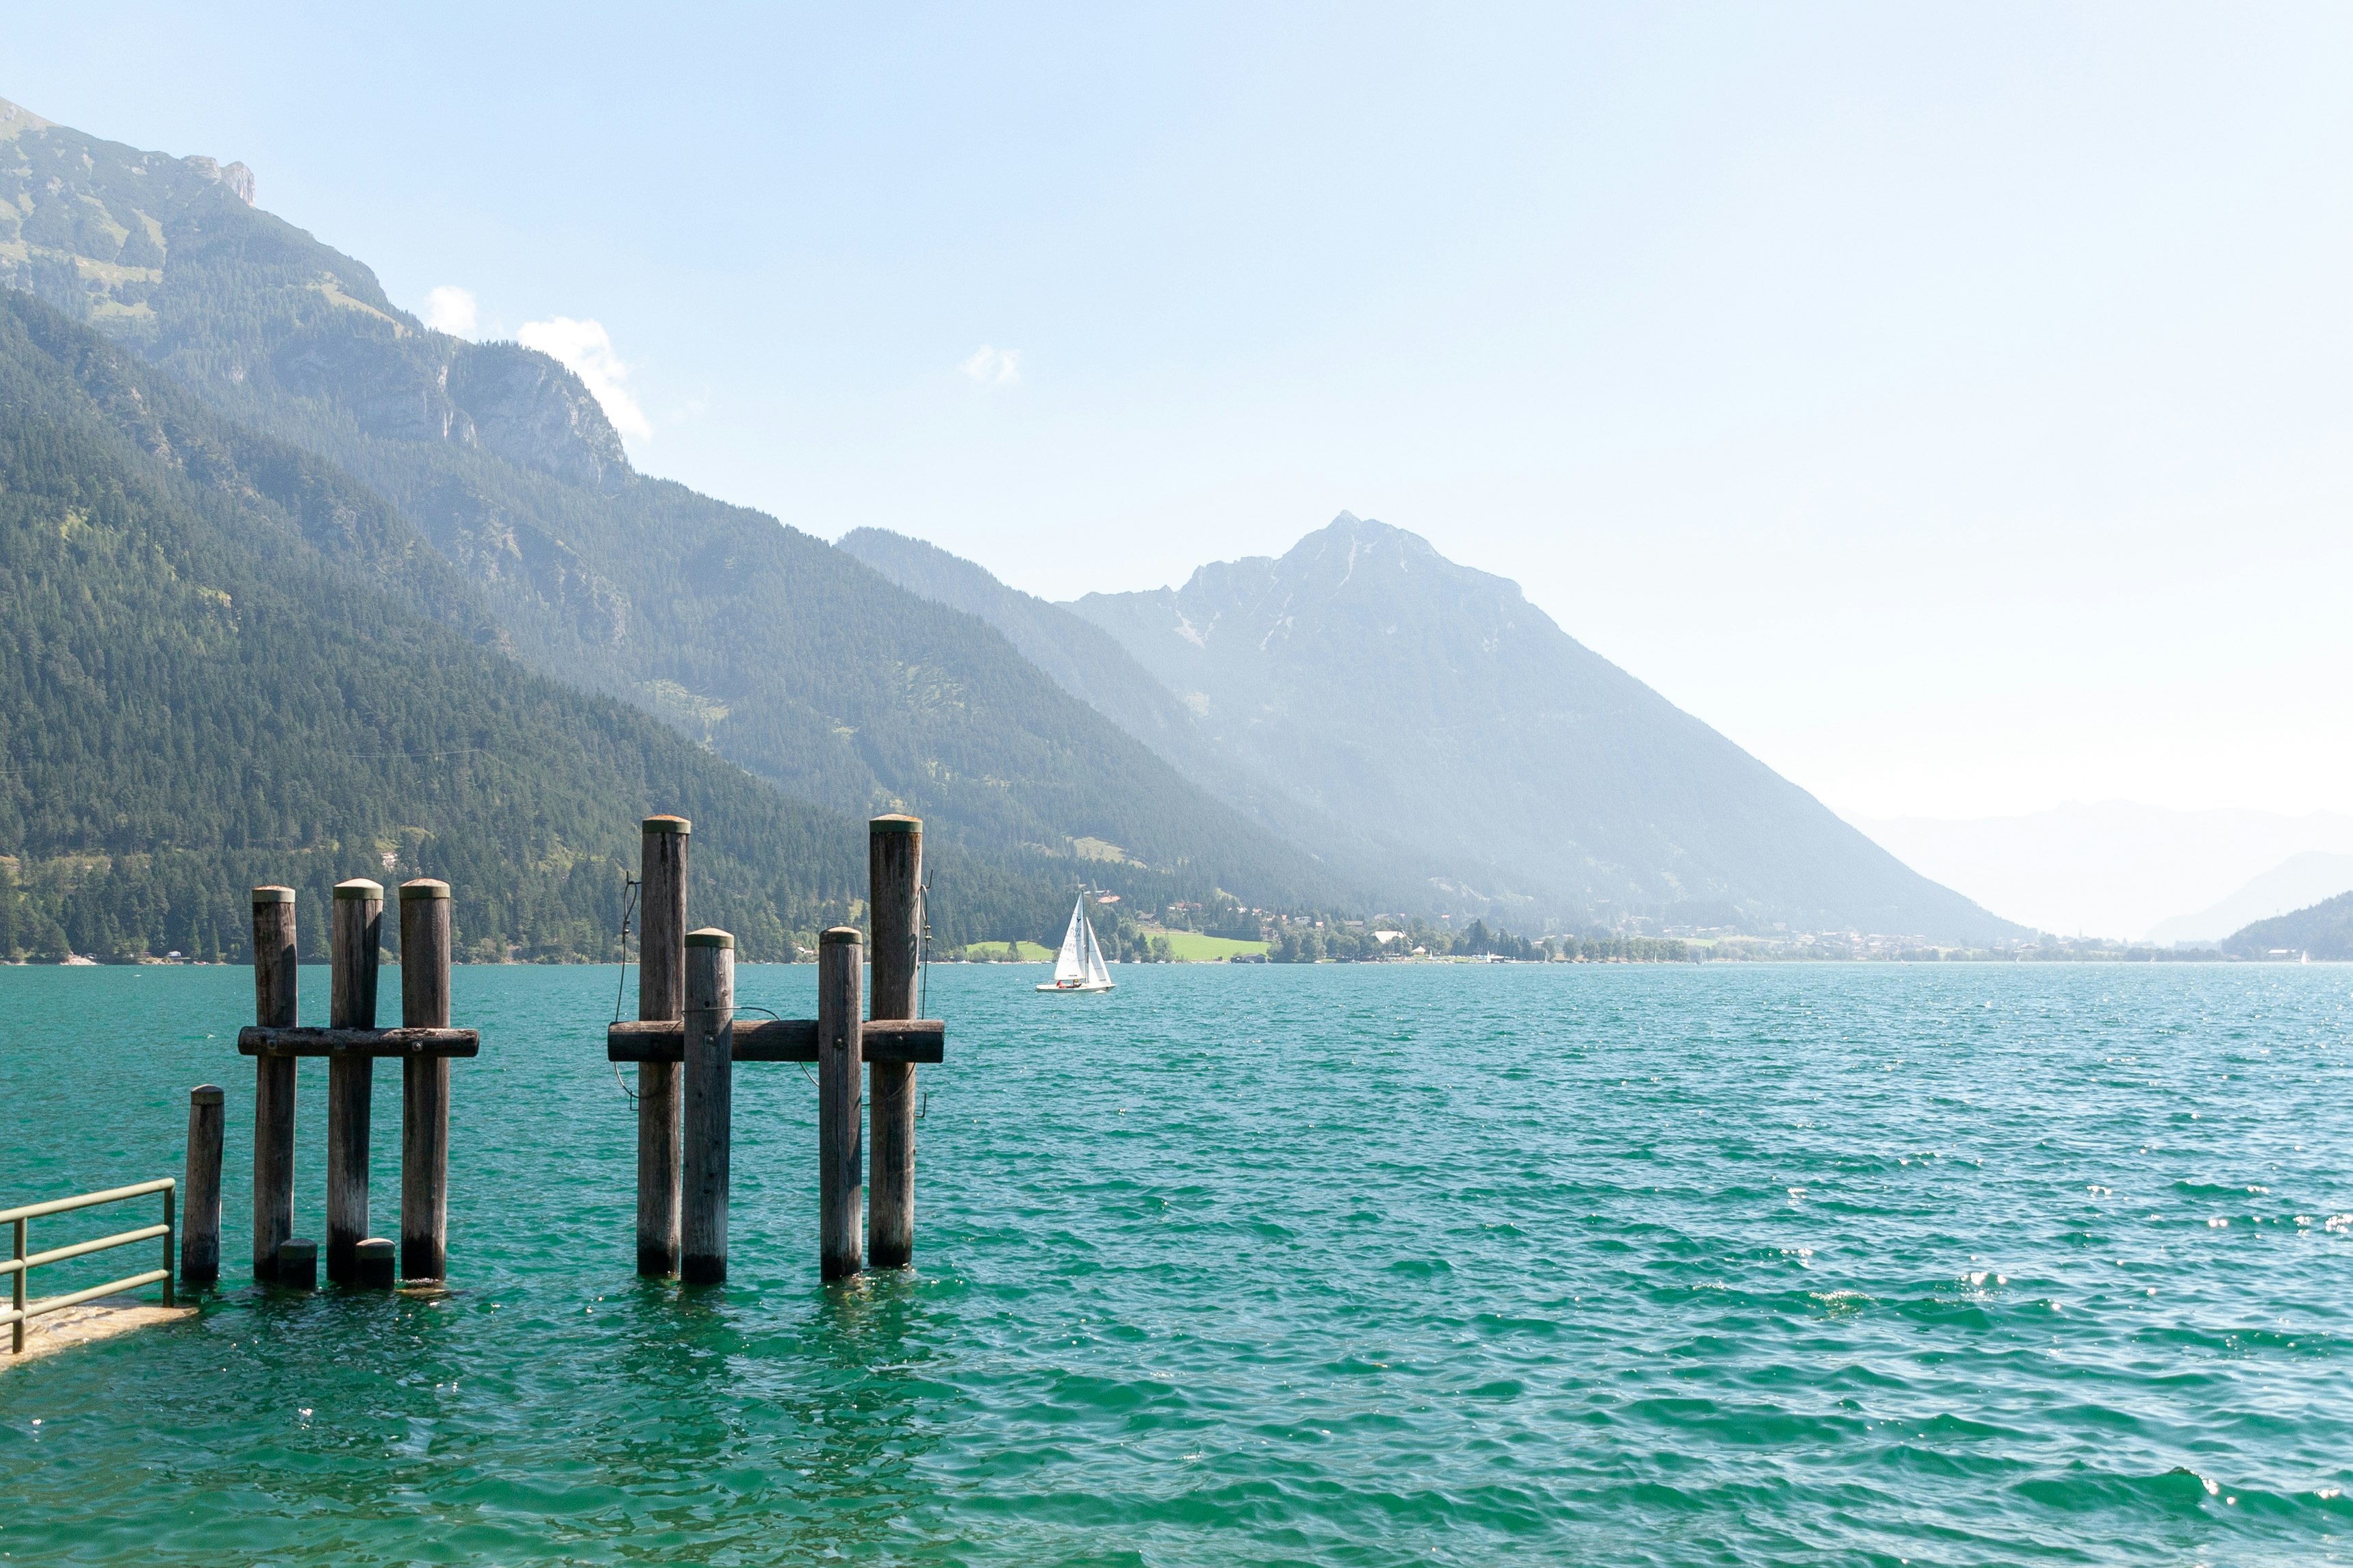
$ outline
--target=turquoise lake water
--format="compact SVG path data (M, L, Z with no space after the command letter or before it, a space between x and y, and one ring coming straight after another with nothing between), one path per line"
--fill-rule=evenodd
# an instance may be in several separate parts
M232 1044L252 1005L245 969L0 969L0 1204L179 1173L189 1085L227 1088L227 1285L195 1318L0 1373L0 1552L16 1563L2332 1563L2353 1552L2353 1090L2346 968L2137 966L1215 966L1120 967L1111 997L1038 997L1032 968L934 968L930 1012L950 1020L949 1065L923 1070L917 1271L829 1290L817 1281L814 1090L797 1067L738 1069L731 1283L698 1292L633 1278L633 1113L601 1051L615 970L459 968L457 1019L483 1030L483 1056L454 1066L451 1293L438 1300L259 1291L240 1279L248 1242L252 1070ZM297 1231L322 1227L323 1065L302 1067ZM398 1068L378 1068L375 1228L396 1228ZM738 998L793 1016L813 1012L814 967L744 968ZM324 1009L324 971L304 972L305 1019ZM46 1221L37 1246L100 1229Z

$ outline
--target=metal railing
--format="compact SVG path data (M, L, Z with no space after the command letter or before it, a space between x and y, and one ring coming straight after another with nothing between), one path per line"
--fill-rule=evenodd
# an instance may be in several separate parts
M14 1254L0 1268L11 1279L11 1305L0 1314L0 1321L12 1325L12 1353L24 1352L26 1322L31 1318L160 1281L164 1288L164 1305L175 1306L172 1262L176 1180L165 1178L90 1194L0 1210L0 1221L12 1224ZM163 1240L164 1267L96 1287L26 1303L26 1280L30 1268L159 1237ZM31 1219L160 1193L163 1197L163 1223L34 1254L27 1253L28 1225Z

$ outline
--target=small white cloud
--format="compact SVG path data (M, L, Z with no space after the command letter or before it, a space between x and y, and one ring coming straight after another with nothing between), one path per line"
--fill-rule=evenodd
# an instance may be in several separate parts
M1015 349L1000 350L989 344L983 344L976 352L961 363L962 372L977 384L986 386L1010 386L1018 384L1021 351Z
M599 321L559 316L547 321L525 323L517 332L517 340L525 346L547 353L580 377L617 431L626 437L650 437L653 429L638 404L624 384L628 374L627 365L616 354L608 333Z
M477 330L478 310L476 298L470 289L452 285L445 285L433 288L427 296L425 314L427 325L433 330L461 337L472 337Z

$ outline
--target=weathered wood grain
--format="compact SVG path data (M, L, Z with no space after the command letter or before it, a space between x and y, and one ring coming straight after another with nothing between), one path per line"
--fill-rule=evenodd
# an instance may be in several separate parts
M404 1058L399 1275L416 1280L445 1278L448 1167L449 1061L447 1056L419 1056ZM447 1029L450 1020L452 905L447 882L419 878L400 887L403 1029Z
M290 1055L268 1054L257 1059L251 1233L253 1274L258 1281L278 1279L279 1247L292 1236L297 1064ZM298 952L294 889L266 885L252 890L252 917L257 1028L263 1031L293 1027L298 1018Z
M200 1085L191 1090L185 1176L182 1185L182 1229L179 1278L183 1286L200 1287L216 1283L220 1272L221 1181L225 1125L224 1091L216 1085Z
M327 1186L324 1271L329 1281L347 1284L354 1279L356 1245L369 1234L369 1146L374 1058L347 1051L329 1055ZM336 1029L375 1029L384 893L380 883L356 878L335 885L331 910L331 1026Z
M659 814L641 823L639 1020L678 1021L683 1016L684 956L691 822L681 816ZM638 1074L638 1270L642 1276L665 1277L678 1273L681 1256L681 1106L677 1057L642 1065Z
M863 1260L860 1208L863 1164L860 1119L862 948L860 934L855 928L837 927L819 934L818 1050L818 1054L821 1274L827 1279L847 1279L860 1273Z
M730 1183L732 1121L732 1045L733 1001L733 937L724 931L705 928L684 937L685 974L681 1090L681 1282L710 1285L725 1281L727 1264L727 1209Z
M916 1016L921 943L922 822L916 817L893 814L870 821L870 1020L911 1020ZM864 1053L869 1080L868 1112L872 1145L869 1170L867 1265L874 1269L909 1267L913 1252L916 1068L907 1061L879 1059L869 1047Z

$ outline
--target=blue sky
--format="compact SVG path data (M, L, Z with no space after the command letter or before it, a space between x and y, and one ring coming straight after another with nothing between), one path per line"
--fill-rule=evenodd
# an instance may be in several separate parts
M1514 577L1564 626L1843 811L1968 817L2113 796L2177 805L2353 810L2353 12L2283 6L1288 7L708 10L678 23L651 8L413 6L390 11L109 6L102 29L64 6L10 21L0 94L94 134L252 164L262 205L374 265L395 299L423 313L436 288L465 290L478 335L526 335L602 372L640 464L829 537L867 523L927 537L1050 597L1178 581L1201 560L1279 551L1344 508L1416 530L1456 559Z

